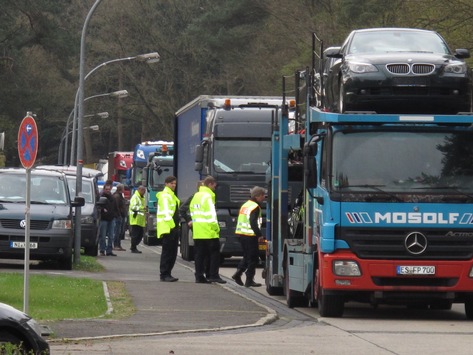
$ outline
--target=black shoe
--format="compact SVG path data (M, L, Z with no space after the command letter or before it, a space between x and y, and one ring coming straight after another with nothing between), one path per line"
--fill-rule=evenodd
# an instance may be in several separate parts
M204 278L199 278L198 280L197 278L195 282L198 283L207 284L211 283L208 279Z
M245 283L245 287L259 287L263 285L261 283L257 283L253 281L255 280L247 280Z
M143 252L137 249L131 249L131 253L136 253L140 254Z
M238 271L232 276L232 278L238 285L243 286L243 282L241 278L241 273L242 272Z
M166 282L174 282L178 281L178 278L176 278L171 276L167 276L163 278L161 278L161 281Z
M118 256L112 252L111 253L107 253L107 256Z
M105 256L105 252L101 251L100 250L100 255L103 256Z
M220 278L209 278L208 280L209 282L213 282L223 284L227 283L226 282L226 281Z

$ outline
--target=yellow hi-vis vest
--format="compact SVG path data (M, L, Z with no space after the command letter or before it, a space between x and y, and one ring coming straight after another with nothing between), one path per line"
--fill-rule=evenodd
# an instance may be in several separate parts
M219 234L220 230L217 218L215 206L215 194L211 189L205 186L201 186L191 201L189 208L192 219L193 239L212 239L219 238Z
M255 201L249 200L241 206L238 217L236 229L235 233L239 235L252 236L256 236L256 235L251 227L250 222L250 216L252 211L259 207L259 206ZM260 209L258 220L258 224L261 229L262 221L261 210Z
M157 238L161 238L165 234L169 234L172 229L176 227L173 217L175 211L179 209L180 200L176 196L173 190L166 186L165 185L164 189L156 194L157 200L157 213L156 217L157 231Z
M129 211L129 225L137 225L142 227L146 227L145 206L145 198L141 196L137 189L130 200ZM136 211L136 216L135 214Z

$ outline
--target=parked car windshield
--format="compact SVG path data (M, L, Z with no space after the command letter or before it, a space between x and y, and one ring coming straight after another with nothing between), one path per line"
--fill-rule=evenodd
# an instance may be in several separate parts
M216 171L222 173L228 173L241 172L248 173L265 174L269 167L268 162L270 161L271 145L271 141L269 140L256 139L250 140L225 140L219 139L215 141L214 152L214 166Z
M353 133L339 132L335 134L333 143L332 186L335 190L344 191L368 191L376 193L376 188L384 191L421 194L473 194L473 141L470 133L462 132L389 132L371 131Z
M30 186L31 190L30 200L32 204L36 203L55 204L67 204L67 196L63 181L56 177L52 176L31 176ZM15 202L24 203L26 199L26 178L24 174L0 174L0 201L9 202Z
M91 180L87 180L83 179L82 186L82 195L85 199L85 203L93 204L94 202L93 195L95 190L93 182ZM76 188L76 177L67 175L67 178L70 194L73 198L76 194L75 195Z
M355 33L349 47L348 54L371 53L404 52L422 52L448 54L450 53L448 47L441 37L434 32L387 30L385 31L363 31Z

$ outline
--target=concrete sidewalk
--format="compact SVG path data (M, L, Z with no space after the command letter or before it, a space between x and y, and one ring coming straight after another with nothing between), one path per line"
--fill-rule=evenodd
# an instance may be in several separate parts
M127 251L116 251L117 257L105 256L97 256L98 260L106 269L104 273L76 275L108 281L120 281L125 283L126 289L132 298L136 311L131 317L117 320L101 317L96 319L64 320L47 324L55 334L48 340L54 343L70 339L84 339L122 337L218 330L258 326L277 320L276 312L255 302L236 292L234 283L228 279L228 285L212 284L195 284L193 265L178 258L172 275L179 278L178 282L169 283L159 281L160 246L139 246L144 254L132 254L129 250L129 240L124 240L122 244Z

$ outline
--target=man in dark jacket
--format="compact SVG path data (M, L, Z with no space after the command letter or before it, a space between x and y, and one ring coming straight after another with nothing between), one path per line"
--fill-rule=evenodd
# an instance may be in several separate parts
M118 184L115 191L112 196L113 196L115 205L116 212L116 216L114 220L114 250L125 251L125 250L121 245L121 238L123 233L124 233L127 214L128 214L127 202L123 195L124 188L124 184Z
M106 183L103 188L101 195L103 197L107 200L101 206L101 217L99 237L99 241L100 255L115 256L117 255L113 253L114 227L114 220L117 214L115 205L114 200L111 193L112 185Z

